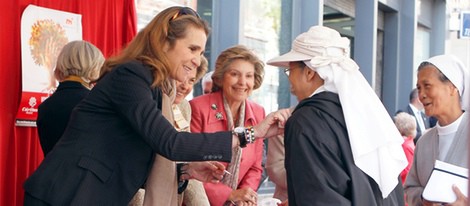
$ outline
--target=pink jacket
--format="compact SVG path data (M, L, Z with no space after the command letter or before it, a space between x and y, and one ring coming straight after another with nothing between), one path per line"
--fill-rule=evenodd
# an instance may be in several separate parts
M222 92L216 92L197 97L190 101L191 108L192 112L191 129L192 132L207 132L226 131L230 129L227 126L226 113L223 104ZM261 165L263 148L263 140L258 140L253 144L249 144L247 147L243 148L240 166L238 185L238 188L244 188L249 187L256 191L260 182L262 171L263 170ZM220 206L226 202L232 190L231 188L221 183L216 184L210 183L204 183L204 186L211 205ZM255 125L264 119L265 115L265 112L263 107L249 100L246 100L245 109L245 126ZM227 166L227 163L222 163L226 166Z
M406 179L406 177L410 169L413 162L413 158L414 154L415 145L412 138L405 137L405 140L403 144L402 143L402 147L405 153L405 155L408 161L408 164L406 168L402 171L400 175L402 180L402 184L404 184Z

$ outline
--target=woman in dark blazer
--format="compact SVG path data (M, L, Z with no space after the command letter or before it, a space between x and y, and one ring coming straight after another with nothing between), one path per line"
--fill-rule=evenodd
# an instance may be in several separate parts
M173 85L169 84L169 78L184 82L190 71L198 67L204 50L209 30L206 24L192 9L185 7L171 7L159 13L135 38L119 55L105 61L100 79L89 95L74 108L68 125L62 137L38 168L25 182L25 205L126 205L139 188L144 184L156 153L175 161L204 161L211 160L230 162L232 148L239 144L252 143L242 133L225 131L211 134L180 133L163 117L160 109L162 93L171 95L174 91ZM199 162L186 164L179 169L179 181L195 178L204 181L216 182L222 178L224 166L216 162ZM264 121L254 127L256 137L270 136L278 133L278 121L284 122L287 115L281 111L268 116Z
M45 157L49 153L62 135L67 125L73 108L90 92L91 86L90 82L96 80L99 76L99 71L105 60L101 51L96 47L90 43L85 41L80 40L70 42L63 47L57 59L56 67L54 73L56 78L60 83L56 90L52 95L39 105L38 110L38 117L36 122L41 146Z

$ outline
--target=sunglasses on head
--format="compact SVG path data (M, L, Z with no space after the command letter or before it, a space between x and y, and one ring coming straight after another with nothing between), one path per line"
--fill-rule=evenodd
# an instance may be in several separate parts
M190 15L194 16L198 18L200 18L200 17L197 12L192 9L193 8L187 7L183 7L169 20L171 21L179 17L180 16L186 15Z

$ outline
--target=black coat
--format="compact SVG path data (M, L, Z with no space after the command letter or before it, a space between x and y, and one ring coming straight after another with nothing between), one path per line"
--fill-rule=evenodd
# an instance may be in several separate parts
M337 206L344 205L368 206L381 205L404 205L403 191L400 183L388 199L384 200L376 182L354 164L353 158L341 105L337 94L329 92L321 92L300 102L287 122L285 129L285 147L286 155L285 164L287 175L289 205L333 205Z
M88 96L75 107L63 136L34 173L25 181L24 188L27 193L34 197L52 205L127 205L136 192L145 182L154 159L155 153L176 161L200 161L204 160L231 161L232 132L222 132L210 134L178 133L161 113L161 91L150 87L153 79L152 70L138 62L131 62L119 66L103 78L92 90Z
M38 117L36 122L41 146L45 156L49 153L62 135L68 123L72 110L90 91L79 82L71 81L65 81L60 83L56 91L47 99L38 106Z

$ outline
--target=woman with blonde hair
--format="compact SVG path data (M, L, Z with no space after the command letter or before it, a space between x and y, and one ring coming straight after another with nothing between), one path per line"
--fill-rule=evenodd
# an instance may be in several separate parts
M214 132L235 129L233 128L252 126L257 124L262 121L265 115L264 108L258 104L249 100L248 99L254 90L259 88L263 80L264 68L264 64L254 53L244 46L240 45L236 45L223 51L217 58L214 72L212 76L213 82L212 93L197 97L190 101L192 113L191 132ZM225 164L230 175L226 176L221 183L203 183L211 205L227 205L234 204L238 205L242 204L252 205L256 204L257 195L256 191L259 185L263 169L261 165L263 148L263 141L256 141L255 143L244 148L238 147L234 148L231 163Z
M162 11L143 29L136 36L120 54L107 60L102 69L102 75L89 95L78 104L73 111L67 128L52 152L47 156L37 169L24 183L25 195L25 205L126 205L137 191L146 181L156 153L174 161L191 162L178 167L178 177L179 185L184 186L188 179L196 179L209 182L218 182L224 175L224 166L218 162L209 162L214 160L227 162L231 160L231 151L234 146L255 143L250 137L259 137L270 136L279 133L276 123L285 121L286 115L281 112L271 114L262 122L249 130L254 132L254 136L234 131L226 131L209 134L178 132L162 114L162 95L172 96L175 92L171 80L184 81L188 78L189 72L196 69L200 64L209 31L206 22L200 18L195 11L187 7L171 7Z
M190 132L191 112L191 108L188 100L184 99L193 89L194 84L203 78L208 69L208 63L207 59L203 56L201 60L201 64L196 73L194 77L190 78L184 83L177 83L177 93L174 104L173 108L173 112L175 119L175 126L181 131L185 131ZM187 206L210 206L209 201L203 186L202 182L197 180L189 180L188 186L184 192L180 195L179 200L182 205Z
M394 117L394 122L398 130L402 136L404 140L402 146L406 156L408 163L407 167L402 171L400 175L402 180L402 184L404 184L407 175L410 169L413 162L414 151L415 147L414 140L418 131L416 130L417 126L416 119L411 115L405 112L398 112Z
M55 78L60 82L55 92L38 106L38 117L36 123L41 147L45 156L51 151L62 135L67 125L73 108L89 93L92 86L91 82L96 80L99 76L99 71L105 60L101 51L92 44L86 41L79 40L70 42L64 46L58 56L55 71L54 70Z

